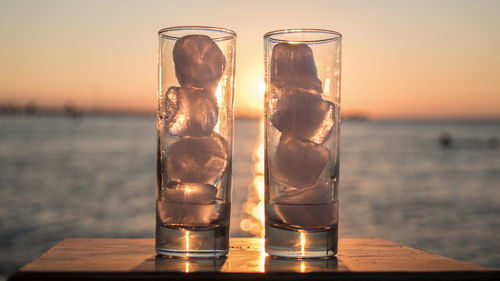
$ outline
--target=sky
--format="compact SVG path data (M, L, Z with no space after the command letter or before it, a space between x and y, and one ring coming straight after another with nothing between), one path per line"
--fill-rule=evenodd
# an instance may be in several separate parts
M17 104L35 103L44 106L60 106L71 103L77 107L153 112L156 107L158 30L165 27L183 25L199 25L224 27L237 32L235 109L238 116L262 116L263 94L262 90L263 70L263 34L269 31L284 28L321 28L335 30L343 34L342 49L342 106L344 113L360 113L375 118L500 118L500 1L374 1L188 1L133 1L129 0L43 1L0 1L0 104L12 103Z

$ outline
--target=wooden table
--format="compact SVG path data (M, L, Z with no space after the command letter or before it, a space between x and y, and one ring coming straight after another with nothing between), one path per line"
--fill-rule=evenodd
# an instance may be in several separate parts
M263 252L263 240L255 238L232 238L230 252L227 258L219 259L167 259L155 256L153 239L66 239L47 251L39 258L24 266L8 280L169 280L340 280L500 280L499 271L455 260L381 239L340 239L338 257L333 259L297 260L271 258Z

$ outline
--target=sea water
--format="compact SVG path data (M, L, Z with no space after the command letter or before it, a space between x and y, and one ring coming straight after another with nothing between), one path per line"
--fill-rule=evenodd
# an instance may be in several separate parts
M491 148L488 143L494 137L500 138L500 122L496 121L370 121L364 122L342 121L339 196L339 237L375 237L391 240L453 258L491 267L500 267L500 241L497 236L500 231L500 148ZM47 116L23 116L1 115L0 120L0 275L5 278L17 269L63 239L71 237L154 237L155 214L156 150L155 116L110 116L74 118ZM239 222L246 217L242 209L248 198L248 187L252 182L252 155L255 149L259 124L258 119L235 119L232 208L230 236L252 236L240 228ZM442 148L438 139L444 131L453 138L450 147Z

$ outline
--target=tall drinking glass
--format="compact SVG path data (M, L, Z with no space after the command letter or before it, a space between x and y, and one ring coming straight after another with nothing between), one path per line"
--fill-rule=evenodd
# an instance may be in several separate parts
M183 26L163 29L159 31L159 82L157 124L158 139L157 162L156 217L156 250L158 254L171 257L215 257L224 256L228 253L231 188L233 122L233 101L236 33L230 30L213 27Z
M339 159L341 44L341 35L335 31L316 29L288 29L269 32L264 37L266 81L265 112L265 214L266 218L265 237L265 247L268 254L275 256L295 258L308 258L333 256L337 253L338 235L338 189Z

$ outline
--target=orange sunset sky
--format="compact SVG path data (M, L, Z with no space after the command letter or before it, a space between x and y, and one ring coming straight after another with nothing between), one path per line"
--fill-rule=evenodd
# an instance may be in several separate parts
M259 116L262 110L263 50L262 34L273 29L306 27L332 29L343 33L342 105L345 112L359 112L377 118L500 118L500 1L252 1L4 1L0 2L0 103L24 104L30 102L45 106L57 106L72 104L84 108L99 108L138 111L153 111L156 107L157 79L157 31L164 27L180 25L205 25L229 28L238 33L236 68L236 111L238 115Z

